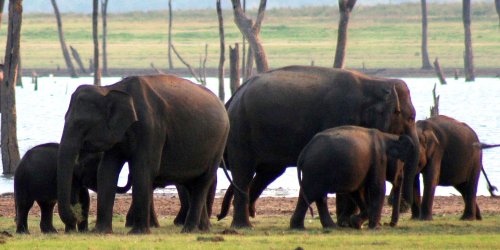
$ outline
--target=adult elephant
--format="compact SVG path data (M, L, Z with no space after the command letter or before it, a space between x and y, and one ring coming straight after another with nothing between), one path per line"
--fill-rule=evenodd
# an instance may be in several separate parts
M228 163L233 175L235 185L247 192L251 183L250 197L255 200L269 184L283 173L288 166L295 166L300 151L315 134L328 128L344 125L356 125L409 136L415 144L419 143L415 127L415 112L406 83L400 80L371 77L354 71L318 67L291 66L264 73L249 79L233 96L226 105L231 125L227 146ZM249 218L249 196L245 193L235 191L234 212L232 227L252 227ZM418 148L416 146L411 158L405 167L404 180L404 199L412 201L412 184L418 159Z
M422 173L423 177L424 190L422 202L420 199L420 185L419 174L415 178L415 189L414 202L412 206L412 218L424 220L432 220L432 207L436 186L452 186L460 192L465 203L465 208L461 220L480 220L481 218L479 207L476 202L476 195L478 182L480 173L483 168L482 159L482 148L492 147L500 145L488 145L480 143L477 135L471 127L464 123L450 117L439 115L428 119L417 122L417 129L420 140L420 159L417 173Z
M97 184L97 217L94 231L100 233L112 233L112 216L116 185L120 171L124 163L128 162L132 181L133 225L130 233L149 233L149 216L153 185L179 184L185 186L189 193L189 210L182 232L191 232L197 225L200 230L208 230L209 226L205 203L209 189L216 177L216 173L225 145L229 129L228 117L224 106L214 94L207 89L184 79L168 75L138 76L128 77L115 84L103 87L88 85L81 86L73 93L65 119L65 123L58 156L58 169L57 173L59 213L62 220L68 224L76 222L70 206L70 194L73 170L81 152L104 152L98 171Z

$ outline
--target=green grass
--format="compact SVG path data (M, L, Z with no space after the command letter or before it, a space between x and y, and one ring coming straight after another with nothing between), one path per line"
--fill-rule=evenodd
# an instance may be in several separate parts
M421 63L420 52L420 4L414 4L371 6L356 6L351 19L348 34L349 39L346 61L347 67L360 68L363 64L369 68L419 68ZM313 60L316 65L332 66L337 34L338 11L336 7L308 7L301 9L273 9L267 10L261 33L261 39L266 50L271 68L294 64L310 64ZM167 67L167 42L168 16L166 10L155 12L136 12L110 15L108 19L108 62L110 68L149 68L150 63L154 63L157 67ZM219 38L217 17L214 9L206 10L174 10L173 31L173 40L177 49L186 60L196 68L204 51L205 43L209 45L207 67L217 67L219 55ZM461 19L461 4L429 4L429 51L431 60L438 56L443 67L463 67L463 53L464 49L463 26ZM60 49L55 18L50 14L27 14L23 18L21 54L23 66L27 68L48 68L65 67ZM475 67L500 68L500 45L500 33L498 17L491 2L485 3L474 3L472 7L472 35ZM62 16L66 44L76 47L85 63L92 57L91 15L68 13ZM232 13L225 9L224 14L225 31L227 47L241 41L241 35L234 23ZM5 21L0 30L0 44L5 44L7 23ZM174 55L174 66L185 68ZM4 53L4 46L0 46L0 54ZM255 10L248 15L255 17Z
M228 227L231 217L219 222L212 220L212 229L210 233L196 234L179 234L180 228L172 225L173 218L162 218L160 222L162 226L157 229L152 229L152 235L126 235L127 229L123 227L124 218L120 216L114 218L114 234L108 235L80 234L69 234L44 235L39 232L38 226L39 218L30 218L30 225L31 235L15 235L11 237L0 236L0 248L17 249L188 249L294 249L300 246L305 249L358 249L362 248L379 249L498 249L500 233L500 215L485 215L482 221L469 222L458 220L458 216L435 216L434 221L428 222L412 221L408 219L406 214L395 229L385 226L378 230L370 230L338 229L325 231L321 227L318 219L307 218L305 231L288 230L288 216L270 217L259 217L253 220L254 228L249 230L238 230L239 235L224 235L220 233ZM12 218L0 218L0 229L12 233L16 230ZM56 216L56 228L62 232L63 225ZM214 242L218 237L222 237L223 241Z

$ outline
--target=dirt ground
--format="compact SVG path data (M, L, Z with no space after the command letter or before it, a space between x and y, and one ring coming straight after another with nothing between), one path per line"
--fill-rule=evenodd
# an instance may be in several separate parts
M291 216L294 210L297 198L273 197L263 197L258 200L256 206L257 212L257 216ZM437 196L434 201L433 212L434 215L455 215L458 217L462 214L464 207L462 197L458 196ZM154 202L156 211L159 217L171 216L175 216L179 208L179 200L175 195L167 194L155 194ZM500 214L500 197L494 198L487 196L478 196L477 201L482 215L493 214ZM14 199L12 194L5 194L0 196L0 217L15 217ZM131 194L116 195L114 210L114 214L126 215L131 203ZM94 193L91 197L91 214L95 216L96 210L96 197ZM216 198L213 208L214 212L213 216L219 212L222 198ZM34 205L30 212L30 216L40 216L40 212L38 206ZM329 198L329 207L331 212L335 212L334 198ZM391 208L386 204L383 211L384 216L390 216ZM232 210L229 214L232 215Z

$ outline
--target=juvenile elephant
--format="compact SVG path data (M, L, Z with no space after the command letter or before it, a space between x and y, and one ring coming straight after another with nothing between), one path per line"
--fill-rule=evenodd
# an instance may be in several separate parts
M70 195L69 188L72 184L72 178L75 162L81 153L86 151L103 153L97 177L97 217L94 231L98 233L111 233L113 207L117 180L123 164L128 162L132 183L133 224L130 233L150 233L149 216L153 186L160 185L181 184L189 191L189 209L182 232L192 232L197 226L201 230L209 230L209 222L205 203L210 187L215 181L216 173L225 145L229 128L229 120L224 106L214 94L204 87L184 79L169 75L129 76L114 85L104 86L82 85L72 95L69 107L65 117L65 123L58 156L57 182L58 186L58 206L61 219L68 224L74 224L76 220L70 208Z
M232 227L252 227L248 217L255 212L254 203L265 188L285 171L286 167L295 166L299 153L315 134L329 128L345 125L354 125L372 128L391 133L408 135L414 143L419 144L415 126L415 110L412 104L408 88L402 80L372 77L353 71L318 67L290 66L283 68L269 71L251 78L239 88L226 105L231 125L226 151L228 164L234 179L234 184L244 192L234 191L234 213ZM418 160L419 148L415 147L411 160L407 161L404 167L403 196L406 201L412 202L413 181ZM231 185L226 193L219 218L223 217L234 189ZM345 213L348 220L353 211L352 206L347 204Z
M57 164L57 155L59 144L55 143L49 143L36 146L26 152L19 164L14 175L14 188L15 200L17 233L29 233L27 220L29 211L36 200L41 210L41 217L40 228L43 233L53 233L57 232L52 223L53 215L53 209L57 200L57 188L56 184ZM95 190L97 167L100 160L100 154L84 154L79 160L79 164L75 167L71 197L71 204L74 205L78 203L81 205L82 211L81 217L82 221L78 223L78 231L88 231L89 193L87 188ZM74 225L66 225L66 231L75 230Z
M422 173L423 177L424 191L422 201L420 201L420 184L419 175L416 175L414 185L415 195L415 199L412 205L412 218L418 218L422 220L432 220L432 208L435 190L436 186L454 186L461 194L465 203L465 208L461 220L480 220L481 218L479 207L476 202L476 196L477 188L480 172L483 167L482 162L482 145L473 129L464 123L443 115L439 115L425 120L417 121L417 127L420 143L420 158L419 162L418 173Z
M335 224L330 216L326 201L328 193L340 193L349 194L361 210L361 214L351 216L351 224L359 229L365 220L369 219L369 228L373 229L379 227L385 195L385 186L388 158L390 156L406 162L411 159L415 147L411 139L405 135L399 136L381 132L376 129L370 129L354 126L341 126L325 130L317 134L304 148L300 154L297 165L300 187L300 192L295 211L290 222L290 227L294 229L303 229L305 215L310 202L316 202L322 227L335 227ZM391 223L396 223L397 218L393 217ZM301 181L301 171L304 177Z

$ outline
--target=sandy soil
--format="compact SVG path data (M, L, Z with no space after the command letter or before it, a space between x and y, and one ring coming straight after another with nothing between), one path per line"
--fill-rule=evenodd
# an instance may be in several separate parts
M295 207L297 198L271 197L263 197L258 200L256 206L257 212L257 216L291 216ZM458 217L462 214L464 207L463 199L459 196L440 196L435 198L433 209L433 214L455 215ZM159 217L174 216L178 212L179 206L179 200L175 195L155 194L154 200L156 211ZM483 215L490 214L500 214L500 198L494 198L487 196L479 196L477 201ZM15 218L14 199L12 194L5 194L0 197L0 216ZM114 208L114 213L125 215L130 207L131 199L131 194L126 194L122 195L117 195ZM96 197L94 193L91 198L91 214L95 216L96 210ZM214 206L214 214L219 213L222 198L216 198ZM36 204L30 212L30 216L40 216L40 211ZM329 203L330 211L335 212L334 198L330 198ZM385 204L384 209L384 216L389 216L391 210L389 206Z

